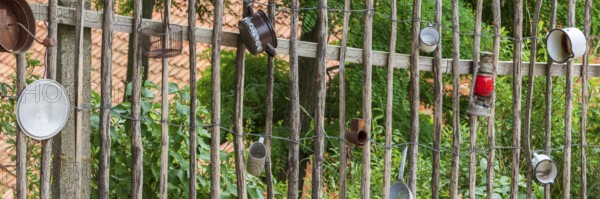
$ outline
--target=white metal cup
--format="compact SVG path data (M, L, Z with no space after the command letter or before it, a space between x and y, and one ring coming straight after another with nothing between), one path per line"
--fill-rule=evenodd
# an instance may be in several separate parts
M432 26L430 25L421 30L419 35L420 43L420 50L427 53L433 52L437 47L440 41L441 40L439 31Z
M587 48L587 42L585 36L582 31L576 28L572 27L571 28L555 29L551 30L548 34L546 39L547 45L547 50L550 57L553 61L559 63L563 63L569 60L569 59L581 57L585 52Z
M263 143L264 141L264 137L260 137L259 141L258 142L254 142L250 147L248 153L249 154L246 166L247 172L255 176L260 176L262 173L264 169L265 160L266 156L266 147Z
M547 155L534 153L534 157L532 160L532 164L534 168L534 174L537 180L542 184L553 184L556 177L558 173L558 169L556 163Z

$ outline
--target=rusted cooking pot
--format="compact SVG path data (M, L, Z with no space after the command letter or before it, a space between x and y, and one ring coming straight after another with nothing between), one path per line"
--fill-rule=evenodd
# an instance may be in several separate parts
M358 146L363 146L368 140L369 139L366 131L365 130L365 121L366 120L362 119L355 118L351 120L351 127L350 131L346 133L346 140L351 143Z
M273 26L271 25L271 21L263 11L261 10L255 13L254 12L251 6L248 6L249 16L244 18L238 22L238 26L242 40L247 49L254 55L258 54L265 51L270 56L275 56L276 54L275 48L277 47L277 38Z
M0 2L0 52L8 52L16 54L21 54L27 51L31 46L34 40L34 38L30 36L30 33L35 35L36 28L35 19L32 10L29 5L25 0L5 0Z

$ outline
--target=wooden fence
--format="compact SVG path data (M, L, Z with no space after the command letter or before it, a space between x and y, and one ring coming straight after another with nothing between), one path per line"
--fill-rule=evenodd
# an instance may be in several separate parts
M340 149L342 154L346 154L345 63L363 63L363 113L367 135L371 129L372 67L387 66L387 93L393 93L393 73L397 68L410 70L410 141L404 144L409 146L408 184L415 196L417 185L417 157L419 146L419 113L420 71L433 72L434 96L433 116L434 122L431 190L433 198L439 198L440 180L440 149L442 125L442 75L451 73L453 82L452 113L459 116L460 75L474 73L473 67L478 63L481 35L481 15L489 10L483 10L483 0L477 0L473 52L473 60L460 60L459 0L452 0L452 36L452 43L453 55L452 59L443 59L440 44L432 57L420 57L418 34L421 28L421 0L413 0L411 55L391 53L372 50L372 33L374 9L373 0L365 0L365 10L350 10L350 0L345 1L341 46L327 45L329 8L326 0L319 0L317 9L319 25L318 42L314 43L297 40L299 12L302 8L298 0L290 0L290 40L278 38L277 54L289 56L290 72L290 126L287 180L289 198L298 198L299 178L300 118L298 57L316 58L318 71L317 102L314 118L314 152L312 180L312 198L323 198L323 160L325 132L324 125L325 117L326 61L339 60L340 90ZM81 182L84 178L81 165L84 147L82 143L86 113L80 109L87 103L84 88L84 28L103 29L102 37L100 139L100 165L97 175L100 198L109 198L111 86L112 32L133 33L135 62L133 68L131 118L132 183L131 198L143 198L142 171L143 154L141 134L141 53L138 30L144 26L162 22L141 19L142 0L134 0L133 17L115 15L113 9L104 9L102 13L85 9L84 0L80 0L72 6L58 6L58 0L49 0L48 4L31 4L37 21L49 21L49 35L57 40L58 24L75 26L75 82L74 115L76 182L72 185L72 198L87 198L82 192ZM513 75L513 131L511 189L511 198L518 198L520 168L519 164L524 158L528 163L526 194L531 199L532 179L529 146L522 146L521 138L529 139L530 133L534 76L546 76L546 153L550 151L552 76L566 76L566 87L563 186L564 198L570 198L571 176L581 176L582 198L587 198L586 163L586 122L588 95L588 77L600 77L600 65L590 65L585 53L582 65L570 61L566 64L536 63L537 42L531 42L531 63L523 63L521 53L523 42L523 0L514 0L514 57L512 61L499 61L497 55L493 61L496 75ZM214 0L214 29L196 27L196 14L189 14L189 26L184 28L184 39L192 44L199 43L212 44L212 59L211 180L211 198L220 198L220 164L219 149L221 128L220 75L220 47L237 47L233 128L238 197L247 198L245 176L243 131L244 63L245 47L240 41L238 33L222 31L223 0ZM571 169L572 142L573 80L574 76L582 76L581 148L581 175L573 175ZM168 102L168 63L163 59L162 135L160 181L160 198L167 198ZM268 68L266 134L267 158L266 162L267 198L274 198L273 178L270 164L270 151L273 117L274 60L270 57ZM389 198L391 172L392 140L392 94L386 100L384 181L383 198ZM458 198L460 147L460 117L452 117L453 139L450 187L450 198ZM364 12L364 49L346 47L350 12ZM51 198L50 185L53 139L48 139L42 143L41 198ZM18 132L17 141L17 198L25 198L27 191L25 171L26 150L24 134ZM475 198L476 166L477 117L470 117L470 137L469 198ZM370 163L371 143L367 141L362 150L361 198L370 198ZM190 108L190 171L196 171L196 108ZM493 54L500 54L500 0L493 0L492 7L494 35ZM196 45L190 45L190 67L191 107L196 107ZM488 121L488 162L494 162L495 155L494 106ZM48 51L47 62L48 79L56 79L58 49L54 47ZM340 155L339 198L346 198L346 156ZM396 0L392 0L390 52L395 52L397 27ZM25 86L25 56L19 54L17 68L18 90L22 91ZM586 0L584 30L589 44L592 0ZM492 164L487 164L487 196L492 199L494 170ZM524 118L521 117L522 76L528 76ZM436 0L434 23L436 28L441 29L442 0ZM568 0L568 26L575 25L575 0ZM550 29L556 26L557 0L553 0ZM190 198L196 198L196 177L190 177ZM539 21L542 0L537 0L533 24ZM274 17L276 11L275 0L268 0L269 16ZM189 0L188 13L196 13L196 0ZM113 0L104 0L103 8L113 8ZM168 22L170 6L166 6L164 15ZM546 198L550 198L550 184L545 187ZM530 35L536 35L538 26L534 26ZM244 7L255 3L243 0Z

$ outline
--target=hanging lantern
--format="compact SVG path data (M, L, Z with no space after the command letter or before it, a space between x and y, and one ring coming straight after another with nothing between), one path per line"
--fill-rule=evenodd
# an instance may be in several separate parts
M467 112L468 114L486 117L490 115L490 108L492 104L491 97L494 91L494 80L493 75L495 68L493 65L493 54L486 52L482 52L480 55L480 60L478 70L475 78L473 84L473 95L471 96L473 99L471 104L470 102Z
M271 19L261 10L255 13L251 6L248 6L249 16L244 18L238 22L238 26L242 40L246 48L254 55L256 55L262 52L266 52L270 56L275 56L276 54L275 48L277 47L277 39L274 28L271 24Z
M419 34L420 46L420 50L427 53L433 52L437 47L440 41L440 34L438 30L431 24L429 24L429 25L421 30Z
M532 164L534 168L534 174L537 180L542 184L553 184L556 177L558 173L558 169L556 163L547 155L534 153L534 157L532 160Z
M366 132L365 129L365 120L363 119L355 118L351 120L351 127L350 131L346 133L346 140L351 143L358 146L362 146L368 141L368 137Z
M550 58L555 62L559 63L563 63L573 58L577 58L582 56L585 52L587 47L587 43L586 38L582 31L576 28L572 27L571 28L555 29L551 30L548 34L546 39L547 45L547 50Z
M57 42L53 39L48 37L42 41L36 39L35 36L36 28L35 19L31 8L27 2L23 0L7 0L0 2L0 52L9 52L15 54L21 54L26 52L32 45L34 41L38 42L46 47L53 47Z

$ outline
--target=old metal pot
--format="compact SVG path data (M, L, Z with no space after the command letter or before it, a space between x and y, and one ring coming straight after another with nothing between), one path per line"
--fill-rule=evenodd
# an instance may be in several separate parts
M0 2L0 52L9 52L15 54L21 54L27 51L31 46L35 38L29 35L35 34L36 28L35 19L32 10L27 2L23 0L5 0Z
M254 12L251 6L248 6L249 16L244 18L238 22L238 26L242 40L246 48L254 55L256 55L262 52L266 52L270 56L275 56L276 54L275 48L277 47L277 39L274 28L271 24L271 21L263 11L261 10L255 13Z
M572 27L571 28L555 29L551 30L548 34L546 39L547 45L547 50L550 57L554 62L560 63L564 63L573 58L577 58L582 56L585 52L587 48L587 42L585 36L582 31L576 28Z
M349 132L347 132L345 136L347 141L355 145L359 146L363 146L368 140L368 136L366 131L365 130L365 120L356 118L355 118L351 120L351 128Z

